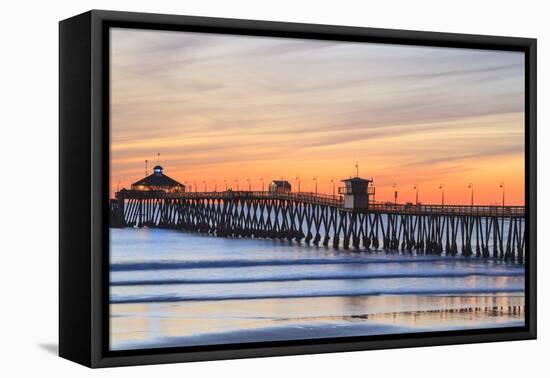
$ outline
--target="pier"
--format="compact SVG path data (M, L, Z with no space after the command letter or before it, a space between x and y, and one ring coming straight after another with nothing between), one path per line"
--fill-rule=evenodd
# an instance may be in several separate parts
M483 258L491 257L510 261L525 262L525 208L521 206L470 206L379 203L372 201L368 180L356 179L345 180L346 186L333 196L313 193L282 191L227 191L193 192L157 190L120 190L109 203L110 227L145 227L178 229L225 237L261 238L280 239L338 248L360 250L380 250L416 254L477 256Z

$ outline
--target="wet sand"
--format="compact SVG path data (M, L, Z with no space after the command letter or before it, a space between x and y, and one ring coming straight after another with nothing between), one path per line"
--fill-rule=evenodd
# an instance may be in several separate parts
M111 304L111 349L115 350L253 342L316 338L375 335L385 334L518 326L524 326L524 296L516 293L501 293L480 295L395 295L373 296L236 300L119 304Z

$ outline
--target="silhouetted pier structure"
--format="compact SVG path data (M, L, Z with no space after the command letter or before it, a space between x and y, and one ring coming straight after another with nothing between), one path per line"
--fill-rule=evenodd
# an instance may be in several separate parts
M356 179L344 180L346 187L340 189L341 197L310 193L259 191L171 192L159 190L123 190L116 193L116 198L110 201L110 227L156 227L186 230L224 237L235 237L285 239L345 249L399 251L404 253L492 257L523 262L525 253L525 208L521 206L481 206L427 205L376 203L370 200L370 180Z

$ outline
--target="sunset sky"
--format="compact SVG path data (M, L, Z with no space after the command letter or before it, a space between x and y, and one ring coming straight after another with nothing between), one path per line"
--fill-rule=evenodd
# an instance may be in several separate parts
M254 190L262 188L260 180L287 179L297 190L299 176L301 191L314 191L316 176L319 192L332 194L332 179L338 182L355 174L355 161L359 162L359 175L375 179L377 201L393 200L393 183L398 191L398 202L415 201L414 185L418 183L420 203L441 203L440 183L444 185L446 203L470 204L469 183L473 183L476 204L496 204L501 202L502 194L499 184L504 181L507 205L524 204L524 53L341 42L123 29L111 29L111 191L130 185L145 175L144 160L149 159L149 172L156 163L158 151L165 174L183 183L213 190L216 181L218 190L225 189L225 179L230 187L248 189L248 178Z

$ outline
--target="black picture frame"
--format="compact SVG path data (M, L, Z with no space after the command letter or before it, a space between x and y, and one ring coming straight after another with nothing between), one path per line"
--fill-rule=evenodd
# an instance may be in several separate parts
M537 326L536 269L536 39L367 28L168 15L93 10L62 21L59 25L59 105L60 183L59 267L59 356L90 367L101 367L272 356L472 343L535 339ZM520 51L525 53L525 158L526 247L529 252L526 258L525 327L372 336L173 348L147 349L128 351L108 351L109 306L108 301L108 212L109 150L108 29L113 26L162 30L196 31L214 33L382 43Z

